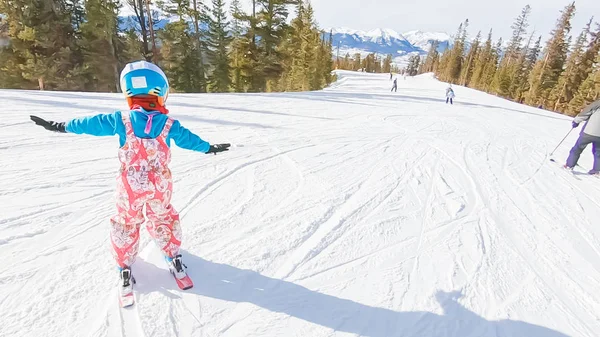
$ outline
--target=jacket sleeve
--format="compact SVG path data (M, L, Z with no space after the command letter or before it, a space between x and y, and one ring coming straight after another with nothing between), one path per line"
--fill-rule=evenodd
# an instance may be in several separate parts
M600 110L600 100L598 100L587 106L584 110L575 117L574 120L576 123L580 123L588 120L591 116L592 115L599 110Z
M66 125L66 131L70 133L81 134L87 134L95 136L111 136L117 134L118 124L121 120L120 112L116 112L112 114L102 114L70 120Z
M200 152L207 153L211 145L181 125L179 121L174 121L171 127L169 134L169 138L174 140L177 146L181 147L181 148Z

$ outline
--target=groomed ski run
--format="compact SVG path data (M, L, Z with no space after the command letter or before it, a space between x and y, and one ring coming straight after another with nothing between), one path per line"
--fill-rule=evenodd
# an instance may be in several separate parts
M232 142L231 151L215 156L189 152L173 146L174 205L181 214L183 233L182 256L195 287L182 292L168 271L161 254L142 227L140 254L134 266L136 305L120 310L116 295L117 275L109 247L108 220L113 215L118 139L47 133L29 121L30 113L58 121L126 108L121 94L0 90L4 110L0 125L0 258L0 336L361 336L480 337L484 336L595 337L600 335L600 180L583 175L574 176L550 161L549 154L572 125L569 118L454 85L454 105L445 104L446 85L427 75L398 80L398 92L390 92L389 75L338 72L338 81L325 91L269 94L172 94L168 101L171 114L204 138ZM574 131L552 156L561 165L578 136ZM591 167L590 148L582 155L580 172Z

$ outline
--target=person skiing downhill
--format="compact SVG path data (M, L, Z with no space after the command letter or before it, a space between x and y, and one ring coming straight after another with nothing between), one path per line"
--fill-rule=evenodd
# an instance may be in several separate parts
M394 78L393 82L393 86L391 90L391 92L393 91L397 92L397 78Z
M113 255L116 261L122 282L120 291L122 300L128 296L131 305L133 300L131 267L138 253L140 227L145 220L143 209L145 205L146 227L156 244L161 249L178 284L183 290L193 286L185 270L179 251L182 239L179 215L171 204L173 186L169 164L171 156L170 145L171 141L182 148L204 153L216 153L229 150L230 144L221 144L211 145L181 125L179 121L169 117L165 104L168 98L169 86L167 77L159 67L146 61L137 61L126 65L120 76L120 84L129 106L129 110L74 119L67 122L48 121L36 116L30 116L32 121L50 131L98 136L119 136L120 145L118 156L121 164L117 182L116 200L117 212L110 220L110 233Z
M571 150L564 167L568 169L572 169L576 166L581 154L588 145L592 142L592 152L594 156L594 161L593 168L587 173L594 175L600 175L600 100L597 100L586 107L572 120L572 128L577 128L581 122L586 122L576 143Z
M453 99L455 96L453 89L451 84L449 84L449 86L446 90L446 105L449 101L451 105L452 103L453 105Z

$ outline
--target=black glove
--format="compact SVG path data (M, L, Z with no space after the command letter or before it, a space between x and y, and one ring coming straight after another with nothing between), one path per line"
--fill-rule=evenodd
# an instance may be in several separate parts
M574 121L572 123L572 128L577 128L579 125L580 124Z
M46 130L63 133L66 133L65 127L65 123L63 122L59 122L47 121L43 119L36 116L30 115L30 119L37 125L44 127Z
M210 145L209 152L208 150L207 154L212 153L216 154L218 152L228 151L230 149L228 149L231 145L227 143L225 144L218 144Z

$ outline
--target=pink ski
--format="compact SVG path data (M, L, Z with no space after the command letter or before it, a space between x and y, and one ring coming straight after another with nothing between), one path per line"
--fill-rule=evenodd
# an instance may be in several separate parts
M133 284L135 284L135 280L133 277L129 268L125 268L120 271L122 283L119 287L118 293L119 297L119 303L122 308L128 307L133 305L135 301L133 289Z
M180 253L173 258L164 257L169 267L169 270L175 279L179 288L183 290L189 289L193 287L193 283L191 279L187 274L185 270L186 266L182 262Z
M175 281L176 279L177 284L180 289L185 290L189 289L193 287L193 283L190 277L187 275L184 277L180 279L178 279L174 274Z
M124 308L131 306L135 303L134 297L134 293L132 292L128 293L120 294L119 301L121 307Z

